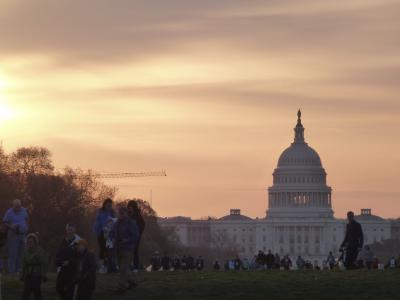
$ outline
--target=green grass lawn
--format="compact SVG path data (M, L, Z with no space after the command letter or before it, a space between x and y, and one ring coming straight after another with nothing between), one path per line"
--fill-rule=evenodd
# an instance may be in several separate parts
M121 296L116 295L117 275L99 275L97 288L94 299L98 300L129 299L172 299L176 300L181 299L195 300L216 299L220 300L229 299L319 299L380 299L400 299L400 270L390 271L371 271L362 270L358 271L337 272L305 271L293 271L289 272L281 271L233 272L168 272L140 273L137 277L138 286L135 291L130 291ZM22 284L14 278L7 276L3 276L2 288L3 300L9 300L20 299ZM51 274L49 281L43 287L44 295L46 300L57 299L55 292L55 275Z

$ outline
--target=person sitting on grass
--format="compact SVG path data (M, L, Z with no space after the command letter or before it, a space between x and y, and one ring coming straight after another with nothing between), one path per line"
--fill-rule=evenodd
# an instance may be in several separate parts
M86 241L82 239L77 242L76 255L77 266L76 289L76 295L75 300L90 300L95 289L96 277L96 272L97 268L96 259L94 253L88 250Z
M130 265L133 258L133 254L138 240L139 232L138 228L134 220L128 217L128 211L126 207L121 207L119 210L119 217L113 228L112 232L110 233L115 242L115 247L117 254L120 275L119 282L119 286L118 293L122 293L136 286L136 284L130 271Z
M22 264L22 268L21 279L24 283L24 288L22 296L22 300L28 300L32 292L35 300L42 300L41 286L42 282L47 282L46 272L47 274L47 265L48 261L47 256L44 251L39 245L39 241L36 234L31 233L27 235L26 244L26 250L23 257Z

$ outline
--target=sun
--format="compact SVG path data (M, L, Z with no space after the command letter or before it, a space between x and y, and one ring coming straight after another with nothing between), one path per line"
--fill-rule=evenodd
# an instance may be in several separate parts
M11 107L8 106L5 102L0 99L0 121L7 121L13 118L15 114Z

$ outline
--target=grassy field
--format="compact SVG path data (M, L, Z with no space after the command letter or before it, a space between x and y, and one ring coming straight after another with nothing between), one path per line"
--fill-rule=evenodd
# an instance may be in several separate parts
M220 300L229 299L271 299L275 300L284 299L376 299L400 299L400 271L366 271L362 270L345 272L295 271L289 272L281 271L237 272L168 272L142 273L137 276L138 288L121 296L116 294L115 289L118 278L114 275L99 275L98 284L94 300L133 299L172 299L177 300L216 299ZM9 300L20 299L22 284L12 277L3 276L2 288L3 300ZM44 285L44 295L47 300L57 299L54 289L55 281L55 275L51 275L49 282Z

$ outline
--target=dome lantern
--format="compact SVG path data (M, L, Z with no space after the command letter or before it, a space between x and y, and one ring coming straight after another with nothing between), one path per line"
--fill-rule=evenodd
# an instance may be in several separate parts
M294 143L305 143L304 134L304 128L301 122L301 111L299 108L297 115L298 116L297 123L296 127L294 128L295 134Z

